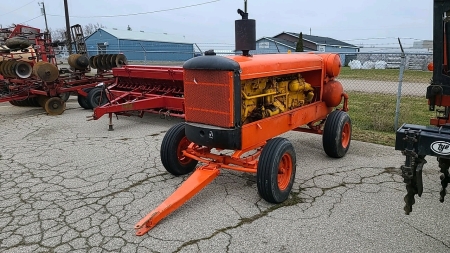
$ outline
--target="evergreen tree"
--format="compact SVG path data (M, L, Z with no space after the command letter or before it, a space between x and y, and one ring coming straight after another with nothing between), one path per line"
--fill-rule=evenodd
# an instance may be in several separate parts
M299 37L296 47L296 52L304 52L303 45L303 36L301 32L299 35Z

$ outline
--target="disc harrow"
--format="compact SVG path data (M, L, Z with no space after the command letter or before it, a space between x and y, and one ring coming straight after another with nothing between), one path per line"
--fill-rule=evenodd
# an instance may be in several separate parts
M89 60L88 59L89 64L92 68L104 71L112 70L112 68L120 68L123 66L128 64L126 56L123 54L100 54L102 55L91 56Z
M87 91L100 84L107 86L114 82L110 66L97 69L97 73L93 75L87 75L90 71L91 64L86 52L78 52L69 56L68 61L71 69L67 71L63 71L58 68L55 58L53 47L55 43L52 43L49 33L41 33L39 29L21 25L16 25L13 29L1 28L0 32L9 36L4 45L0 45L0 102L8 102L15 106L22 106L43 107L48 115L59 115L63 113L66 107L65 103L69 98L72 93L76 93L80 104L83 108L92 109L93 107L89 105L85 106L79 100L86 100L88 95ZM127 63L125 55L118 56L113 59L121 59L114 66L123 65Z

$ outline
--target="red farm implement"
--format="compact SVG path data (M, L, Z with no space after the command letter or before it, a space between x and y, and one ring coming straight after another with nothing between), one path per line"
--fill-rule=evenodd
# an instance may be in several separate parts
M110 119L109 126L109 130L113 130L112 119L112 114L130 116L137 112L138 116L142 117L145 112L159 114L164 118L177 117L184 118L184 104L183 67L163 66L144 66L128 65L121 68L113 68L112 72L115 79L115 83L101 90L96 90L97 101L102 100L99 106L94 109L93 115L88 117L88 120L96 120L102 117L103 115L108 114Z
M8 102L16 106L42 106L49 115L58 115L63 113L65 109L65 103L72 93L77 93L79 105L87 109L94 107L88 101L88 92L100 84L107 86L115 81L109 70L114 67L119 67L126 64L126 57L122 55L111 55L88 57L82 30L80 25L75 25L71 27L77 53L69 56L68 61L71 69L58 69L56 61L54 47L59 46L52 42L49 32L42 32L36 28L18 25L13 28L0 29L0 35L5 42L0 41L0 102ZM97 74L90 74L90 67L97 68Z

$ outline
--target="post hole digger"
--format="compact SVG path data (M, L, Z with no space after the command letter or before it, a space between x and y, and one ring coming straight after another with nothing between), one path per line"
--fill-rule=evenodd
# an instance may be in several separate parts
M205 55L188 60L183 66L184 72L184 92L185 122L177 124L168 131L163 139L160 151L161 161L167 171L176 176L194 172L172 195L135 225L136 235L143 235L151 229L162 219L178 208L216 178L222 169L227 169L256 174L258 194L266 201L272 203L281 203L288 198L292 188L296 171L296 153L292 144L286 139L277 136L291 130L322 134L325 153L330 157L339 158L345 156L349 148L351 139L351 120L347 112L348 96L344 93L342 85L334 79L339 75L341 65L339 56L334 54L314 54L310 53L294 54L250 55L250 50L255 50L255 20L248 19L247 6L244 11L238 10L243 19L235 21L236 50L242 51L242 55L222 57L217 55L212 51L208 51ZM343 108L333 110L343 102ZM231 156L222 152L226 150L231 151Z
M406 157L405 164L401 166L402 176L406 185L407 193L404 199L405 203L404 210L408 216L412 211L412 207L415 203L415 195L421 196L424 189L422 176L423 168L427 161L424 159L427 155L436 157L438 161L441 174L440 202L443 202L447 192L446 188L450 182L450 175L449 171L450 165L450 61L450 1L446 0L434 0L433 29L433 62L429 66L429 70L433 70L433 76L426 92L430 111L436 111L436 117L429 120L431 126L426 126L410 124L404 124L396 131L396 141L395 150L401 150Z

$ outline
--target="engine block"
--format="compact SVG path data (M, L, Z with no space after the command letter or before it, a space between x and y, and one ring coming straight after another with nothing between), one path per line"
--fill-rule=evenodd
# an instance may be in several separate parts
M261 78L246 80L241 83L242 89L242 95L241 99L242 103L242 111L241 115L243 124L250 123L265 118L276 115L289 110L311 103L314 97L314 90L311 84L307 83L303 77L299 74L297 75L290 75L266 78Z

